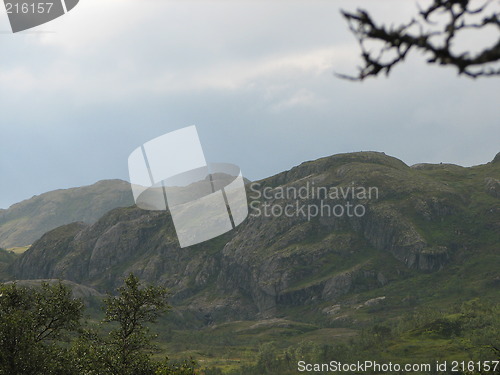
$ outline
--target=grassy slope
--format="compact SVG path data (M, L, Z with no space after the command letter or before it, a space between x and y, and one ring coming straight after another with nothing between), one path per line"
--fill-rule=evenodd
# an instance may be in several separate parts
M166 323L160 336L165 350L180 357L191 355L201 360L202 365L213 365L227 371L256 360L259 346L273 341L279 350L306 342L333 345L351 340L353 334L373 340L376 335L372 330L380 325L392 328L390 335L384 341L384 347L368 350L358 347L359 359L364 355L402 363L420 361L427 362L433 359L452 359L467 360L482 355L490 359L495 359L488 350L479 348L482 341L498 344L498 337L488 337L493 332L500 332L498 313L500 278L500 200L485 193L485 178L490 177L498 179L500 175L500 163L489 164L470 168L448 165L429 165L411 171L416 180L407 182L415 185L427 181L449 187L465 197L461 205L461 215L446 215L439 221L430 221L415 213L407 201L416 196L395 197L394 201L408 214L432 246L459 244L448 266L438 272L426 273L408 270L406 276L380 288L348 294L339 300L340 310L330 317L321 312L331 304L290 308L280 311L284 321L273 321L260 325L255 322L234 322L198 330L174 330L175 325ZM377 253L367 247L364 254L377 270L394 270L396 261L389 255ZM478 312L484 321L482 326L474 328L466 322L464 309L472 305L474 312L487 304L497 305L495 312ZM303 284L316 282L325 275L331 275L328 265L339 260L333 258L312 280L303 280ZM462 328L451 334L441 332L442 328L438 323L442 320L453 327L455 321ZM383 296L382 302L366 307L364 301Z

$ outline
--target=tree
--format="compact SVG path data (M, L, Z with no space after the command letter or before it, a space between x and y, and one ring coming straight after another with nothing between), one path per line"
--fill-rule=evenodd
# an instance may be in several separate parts
M67 332L75 332L79 326L79 321L82 314L83 304L81 300L72 298L70 289L59 281L53 285L43 282L40 288L31 288L21 287L14 283L0 285L0 374L16 375L27 374L33 375L40 374L66 374L70 372L66 349L60 344Z
M469 0L434 0L427 8L419 10L418 15L408 22L395 27L389 27L377 24L366 10L359 9L355 12L341 11L358 41L361 48L364 65L360 67L358 76L336 74L340 77L355 80L363 80L368 77L377 75L382 72L388 75L393 67L404 61L410 50L418 50L428 57L427 63L456 67L459 75L464 75L473 78L500 75L500 15L499 10L491 0L487 0L478 5ZM458 49L456 43L459 37L471 32L483 31L488 29L496 32L497 42L474 53L468 50ZM366 46L371 42L378 42L381 46L372 50Z
M72 298L70 289L61 282L51 285L45 282L34 288L21 287L16 284L0 284L0 375L176 375L194 375L196 363L192 360L179 363L171 362L167 359L163 361L154 361L151 357L154 346L151 340L155 337L149 333L148 324L156 322L159 316L169 308L167 301L168 292L165 288L157 286L142 287L137 277L131 274L125 281L124 286L118 289L118 296L109 296L104 300L105 316L99 330L81 330L80 323L84 306L82 300Z
M162 313L168 310L167 298L169 294L166 288L157 286L148 286L142 288L138 278L131 273L125 281L124 286L118 289L118 296L109 296L104 300L105 308L105 316L102 325L114 325L105 337L94 331L88 331L78 342L75 346L76 357L80 359L77 365L81 374L92 375L141 375L162 374L193 374L193 367L188 361L178 366L171 364L167 361L159 363L152 361L151 356L153 347L152 342L154 336L149 334L148 323L154 323Z

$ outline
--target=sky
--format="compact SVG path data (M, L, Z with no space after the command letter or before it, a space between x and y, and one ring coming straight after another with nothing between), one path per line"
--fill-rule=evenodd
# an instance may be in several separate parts
M381 22L394 23L410 19L416 8L415 2L392 0L369 1L277 0L82 0L73 10L64 16L26 32L12 34L5 10L0 8L0 209L49 190L87 185L103 179L118 178L128 180L127 160L130 153L144 143L168 132L196 124L207 161L234 163L240 167L245 177L252 180L268 177L306 161L338 153L373 150L394 156L408 164L445 162L468 166L490 162L500 149L498 77L474 80L457 76L455 69L427 65L423 56L412 54L406 63L395 68L389 78L381 77L360 83L338 79L334 72L356 74L356 66L361 64L357 43L340 14L340 9L366 8ZM474 47L492 41L491 34L475 35L463 40L464 45Z

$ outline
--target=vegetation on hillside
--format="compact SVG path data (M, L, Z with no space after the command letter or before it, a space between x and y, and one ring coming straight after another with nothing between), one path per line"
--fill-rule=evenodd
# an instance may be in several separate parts
M151 330L151 323L156 323L159 317L170 308L167 302L168 293L165 288L156 286L143 287L137 278L131 273L116 295L104 298L104 318L98 325L83 321L84 304L81 300L72 297L70 288L60 282L55 284L42 283L38 288L21 287L14 283L0 285L0 374L17 375L53 374L58 375L212 375L297 374L298 364L331 363L351 363L368 360L382 364L386 363L411 364L420 363L433 365L437 362L489 363L496 371L480 371L476 364L474 371L462 370L452 372L456 374L500 374L500 351L500 306L478 297L443 310L421 308L386 321L374 320L362 328L357 335L328 343L314 340L314 336L287 346L274 329L274 341L263 323L258 327L248 327L258 329L262 335L250 361L231 368L205 364L203 370L194 360L172 361L158 353L162 352L153 342L159 329ZM222 337L216 326L212 335L199 332L199 339L210 345L220 344L221 340L230 345L235 343L237 333L234 324ZM433 368L428 371L415 372L423 374L446 374L452 371L438 371ZM311 332L311 328L304 325L293 329ZM289 322L283 326L290 330L294 326ZM365 374L381 373L370 369ZM318 374L327 374L318 370Z
M54 343L81 360L77 373L100 374L127 373L122 366L133 366L136 373L153 370L161 374L175 371L165 357L167 352L186 372L195 371L199 374L278 374L297 373L297 361L302 359L347 361L367 359L398 363L426 363L437 360L497 360L499 346L500 258L500 154L489 164L467 168L448 164L406 166L403 162L380 153L364 152L334 156L306 163L260 182L261 188L300 187L307 183L330 187L357 185L379 187L380 198L366 203L367 215L363 218L321 218L251 217L235 231L195 246L179 250L170 216L164 212L148 212L132 207L114 210L91 226L72 224L50 231L21 256L5 252L4 280L59 278L95 288L96 295L119 286L125 274L134 273L145 282L167 286L172 294L170 313L159 317L155 327L157 347L149 346L152 338L146 329L154 323L147 320L136 326L135 334L128 337L119 320L89 308L90 322L105 321L93 330L83 324L81 331L69 333L70 340ZM183 364L183 358L196 358L200 368L193 370L190 361ZM130 344L138 350L132 357L125 355ZM288 204L292 201L269 200L273 203ZM112 358L107 367L101 364L108 357ZM300 204L319 203L301 199ZM159 311L167 306L158 305Z
M266 343L260 346L255 364L229 372L232 375L273 374L285 375L298 373L298 362L323 364L333 361L346 364L368 361L375 361L380 364L431 364L430 371L417 371L411 373L432 374L500 374L500 303L496 305L476 299L453 307L445 313L431 309L424 309L402 316L394 322L375 323L362 330L359 334L348 341L336 344L319 344L314 341L305 341L300 344L281 349L279 343ZM434 364L441 363L448 362L448 371L437 371ZM479 364L490 363L490 371L479 371ZM453 361L457 361L459 371L449 371ZM361 373L370 374L382 373L373 369L367 369ZM383 373L393 374L410 373L404 371L383 371ZM207 374L221 374L220 369L213 368ZM322 374L332 373L327 371L319 371L313 373ZM464 369L460 368L462 361L466 364ZM355 371L348 371L345 373L358 373Z
M81 321L84 305L82 301L71 296L71 290L61 282L51 285L43 282L39 288L20 287L16 283L0 285L0 374L7 375L151 375L187 375L194 374L195 361L172 363L166 358L162 360L153 360L152 355L155 347L152 343L153 336L148 333L149 329L146 324L155 322L159 315L167 309L167 290L162 287L149 286L143 288L137 278L132 273L125 281L125 285L118 289L118 296L109 296L104 300L105 318L95 329L83 326Z

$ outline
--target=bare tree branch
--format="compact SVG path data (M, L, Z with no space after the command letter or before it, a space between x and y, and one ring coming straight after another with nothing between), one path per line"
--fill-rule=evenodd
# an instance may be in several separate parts
M489 76L500 76L500 19L498 8L494 11L490 10L492 1L488 0L478 7L474 8L470 0L436 0L426 9L420 9L417 17L408 22L397 27L387 27L376 23L366 10L359 9L353 13L342 10L342 14L347 21L350 29L358 40L361 50L364 66L359 68L359 74L355 76L336 74L339 78L360 81L370 76L376 76L380 73L389 74L393 67L404 61L410 50L418 50L429 56L427 62L431 64L454 66L457 70L459 75L463 75L473 78ZM485 29L486 27L495 29L498 33L498 39L496 43L474 54L470 51L455 52L454 47L458 35L471 30ZM383 46L375 52L368 49L365 44L370 41L382 42ZM448 19L444 22L436 22L432 20L437 17ZM482 18L473 22L469 18Z

